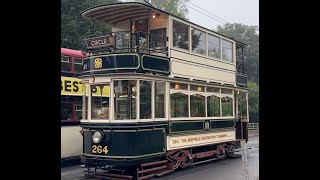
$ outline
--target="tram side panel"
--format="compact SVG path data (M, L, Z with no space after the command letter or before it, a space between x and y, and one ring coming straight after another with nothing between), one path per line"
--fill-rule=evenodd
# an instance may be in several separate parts
M236 68L235 64L216 61L212 60L213 59L203 57L199 57L195 55L183 53L173 49L171 49L171 59L170 57L171 64L171 71L172 76L177 76L184 77L192 79L197 79L220 83L235 84L236 80Z

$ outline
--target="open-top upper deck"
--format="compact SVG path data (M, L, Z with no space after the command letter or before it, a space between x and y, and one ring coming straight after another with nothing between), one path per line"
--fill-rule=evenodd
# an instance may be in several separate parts
M139 69L142 72L162 73L174 77L181 77L190 79L203 80L208 82L212 81L225 84L240 85L246 85L246 77L243 72L243 68L239 66L243 56L242 51L244 44L233 39L168 13L145 4L133 2L117 3L94 7L86 10L82 14L83 18L96 22L111 25L113 31L99 35L94 35L86 39L87 48L86 50L90 56L84 64L84 73L88 73L93 74L98 73L135 71ZM105 69L105 67L111 67L111 69Z

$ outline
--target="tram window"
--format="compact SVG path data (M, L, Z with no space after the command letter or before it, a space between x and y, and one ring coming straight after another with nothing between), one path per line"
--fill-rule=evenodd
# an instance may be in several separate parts
M137 81L135 80L119 80L114 82L114 119L118 120L129 119L136 119L136 106L137 90L136 85Z
M232 55L233 49L232 42L226 41L227 40L222 40L222 59L228 62L233 62L232 57L233 57Z
M216 96L208 96L207 99L207 116L210 117L219 117L220 115L220 98Z
M222 98L221 98L222 114L222 116L233 116L233 99L229 97L224 97Z
M81 73L83 68L82 63L82 59L80 58L74 58L74 67L75 73Z
M61 56L61 62L69 62L70 64L70 57L68 56Z
M191 95L190 98L190 103L191 117L205 117L205 97L201 95L195 94L196 95Z
M189 117L188 99L188 95L181 93L175 93L170 95L170 99L171 115L172 118L177 117Z
M156 81L155 84L155 118L165 118L165 112L166 106L165 95L166 89L165 82L160 82Z
M238 98L238 107L239 111L238 112L240 117L244 119L248 118L247 117L247 105L246 94L242 92L240 92Z
M221 94L228 94L232 95L233 93L234 92L230 89L221 89Z
M165 41L166 35L166 28L160 28L162 29L158 29L150 30L151 40L151 48L162 48L166 47L166 39Z
M109 89L109 84L100 84L98 85L91 85L91 95L92 113L91 118L94 119L109 119L109 97L107 96Z
M220 38L213 36L209 34L208 37L208 56L211 57L221 59L220 53L221 55L220 46Z
M129 49L133 46L130 39L131 39L131 35L130 32L117 32L116 34L115 32L116 38L116 46L117 52L128 52L132 51Z
M140 97L139 95L140 101L140 119L151 119L152 110L151 109L151 92L152 82L150 81L141 81L140 84Z
M206 33L202 31L192 28L191 33L192 52L201 54L206 55Z
M190 85L190 90L193 91L204 92L205 91L204 86Z
M220 89L218 88L210 87L206 87L208 93L209 92L220 93Z
M184 49L189 50L189 26L180 22L173 20L173 46L176 47Z
M75 105L75 120L81 120L82 118L82 105Z
M71 103L61 103L61 120L72 120L72 110L73 108Z
M188 90L188 85L187 84L177 83L172 82L171 81L170 86L171 89L184 90Z
M65 71L70 72L71 70L71 66L70 57L68 56L61 56L61 71Z

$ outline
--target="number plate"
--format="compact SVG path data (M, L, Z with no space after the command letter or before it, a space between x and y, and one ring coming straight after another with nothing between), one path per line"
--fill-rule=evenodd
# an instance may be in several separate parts
M108 147L106 146L102 147L104 146L98 145L92 145L91 152L95 154L107 154L108 152Z

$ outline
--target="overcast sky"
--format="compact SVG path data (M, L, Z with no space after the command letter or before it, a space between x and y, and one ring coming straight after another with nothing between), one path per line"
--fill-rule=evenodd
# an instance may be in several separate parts
M209 29L216 29L217 25L222 25L222 23L226 23L226 21L230 23L241 23L247 25L254 25L259 26L259 0L191 0L187 5L189 12L187 16L190 21L205 27ZM125 2L132 1L134 0L121 0ZM212 18L206 17L211 16ZM195 6L201 7L199 8ZM218 16L219 18L215 17Z
M232 23L240 23L248 25L254 25L259 26L259 0L190 0L190 3L186 4L189 10L188 16L189 20L195 23L205 27L209 29L216 29L217 25L221 25L226 21ZM207 16L202 14L202 13L206 14L212 18L207 17ZM203 8L205 10L202 10L195 6ZM221 21L221 23L213 19ZM201 12L197 12L197 10ZM211 12L209 13L205 11ZM224 19L222 20L218 18ZM218 16L219 18L215 17Z

